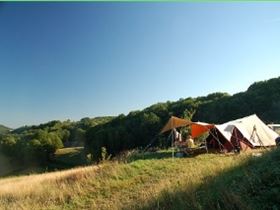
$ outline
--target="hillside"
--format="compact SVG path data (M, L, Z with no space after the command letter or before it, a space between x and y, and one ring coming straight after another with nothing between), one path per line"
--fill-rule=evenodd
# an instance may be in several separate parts
M238 155L224 155L206 154L191 158L184 158L174 159L170 158L171 154L166 152L157 153L161 157L140 154L131 158L129 163L104 163L100 165L44 174L0 179L0 209L7 209L132 209L272 209L279 209L279 191L280 187L279 176L280 166L279 168L280 150L274 150L259 157L253 156L249 153Z
M11 129L3 125L0 125L0 134L4 134L8 133Z
M141 111L135 111L131 112L127 115L120 115L107 123L90 128L86 133L86 148L97 161L101 155L101 147L105 147L109 153L114 155L119 153L120 151L144 147L157 137L157 141L155 141L154 146L166 147L169 143L165 141L164 136L158 136L159 131L167 121L171 115L196 121L202 121L212 123L221 123L256 113L261 119L267 123L280 123L280 77L255 83L249 87L247 91L231 95L224 93L213 93L203 97L181 99L175 102L157 103Z
M255 113L264 121L267 123L280 123L280 77L265 81L257 82L253 83L255 84L250 85L247 91L238 93L231 96L224 97L217 100L213 100L202 104L198 108L193 118L195 120L218 123L222 123L230 120L235 119Z
M37 165L41 166L45 168L49 166L57 149L65 147L83 146L85 141L85 134L88 129L108 122L115 117L107 116L105 117L87 118L83 118L79 121L75 122L69 120L63 121L54 120L43 124L30 126L25 126L15 129L8 133L0 135L0 147L1 157L0 162L5 162L5 166L11 162L20 166L29 168L30 166ZM1 168L0 174L7 174ZM6 168L13 169L14 166Z

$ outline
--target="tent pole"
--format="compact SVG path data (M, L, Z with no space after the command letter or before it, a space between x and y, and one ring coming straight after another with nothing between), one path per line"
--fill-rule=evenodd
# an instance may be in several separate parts
M220 141L219 138L212 134L214 133L210 132L213 136L215 140L216 139L218 141L219 145L220 151L222 151L221 148L221 147L225 148L224 147ZM216 128L214 128L215 130L216 135L217 133ZM217 136L218 136L218 135L217 134Z
M225 148L221 142L220 141L218 137L216 136L218 136L217 133L215 126L213 129L215 130L215 134L212 132L210 131L212 130L207 128L208 131L218 143L219 145L220 151L223 151L220 149L222 148L220 147ZM208 150L206 138L205 139L205 143L207 154L208 152ZM229 140L229 143L233 146L231 142Z
M236 130L236 127L234 127L234 131L233 129L234 133L235 139L235 145L236 147L239 146L239 151L238 151L240 154L241 147L240 140L238 138ZM233 148L235 149L234 145Z
M257 130L255 126L254 125L253 133L256 132L255 133L262 148L264 148L266 151L267 149L264 145L257 132ZM252 133L252 137L253 135Z
M211 133L214 138L215 139L216 139L219 144L220 152L221 150L222 152L221 147L225 149L225 148L221 142L220 141L218 137L217 138L218 134L217 136L213 135L214 134L210 131L209 130L210 135ZM217 133L216 128L214 128L215 130L216 135Z
M235 126L234 131L235 139L237 143L239 143L240 148L241 150L241 146L240 142L244 137L242 133L243 138L239 138L237 134L237 131L235 130L238 130ZM243 150L246 151L247 150L249 146L248 147L248 143L246 144L245 142L246 148Z
M207 139L206 141L207 138L204 139L204 141L207 154L208 152ZM211 133L211 128L210 130L207 126L206 128L209 133Z
M240 143L239 144L240 148L241 148L240 140L242 140L242 138L239 138L237 135L236 128L235 126L234 132L235 136L236 140L235 138L236 142ZM248 143L246 144L245 142L246 147L244 151L246 151L247 150L249 146L248 147ZM244 136L243 137L244 139ZM250 139L251 139L251 138L250 137Z
M172 140L171 138L171 142L172 156L172 160L174 157L174 134L172 129L171 131L171 135L170 133Z
M222 145L218 137L216 127L215 129L215 134L217 135L216 138L217 136L216 140L218 141L219 145L220 153L222 151L221 146Z
M206 138L205 137L205 141L204 139L206 151L208 154L208 150Z

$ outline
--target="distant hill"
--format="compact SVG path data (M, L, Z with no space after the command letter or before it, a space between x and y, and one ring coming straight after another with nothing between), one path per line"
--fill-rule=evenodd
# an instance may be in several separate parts
M54 131L60 129L68 129L66 130L76 129L80 128L85 130L89 128L89 127L93 127L97 125L103 124L108 122L114 118L113 116L105 116L101 117L97 117L93 118L85 117L78 121L72 121L68 120L64 121L54 120L44 123L38 125L24 126L18 128L13 130L12 133L16 134L20 134L26 132L39 129Z
M11 129L3 125L0 125L0 134L4 134L8 133Z

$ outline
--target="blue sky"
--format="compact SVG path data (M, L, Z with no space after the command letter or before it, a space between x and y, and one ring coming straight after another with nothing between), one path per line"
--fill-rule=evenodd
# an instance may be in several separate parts
M0 3L0 123L12 127L35 124L55 119L62 120L68 119L75 120L85 117L125 114L133 110L138 110L158 102L172 101L191 96L196 97L219 91L232 94L246 90L252 82L280 76L280 2L258 3L228 2L220 3L167 3L95 3Z

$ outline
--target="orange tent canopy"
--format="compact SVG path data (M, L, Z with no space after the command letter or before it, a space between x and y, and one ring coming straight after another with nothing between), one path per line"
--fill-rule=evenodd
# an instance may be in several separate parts
M191 125L191 134L193 138L197 137L208 131L215 126L213 125L215 124L211 124L200 122L193 122Z
M191 124L192 122L188 120L183 119L176 117L172 116L168 121L161 131L160 133L163 133L169 130L172 130L174 128L187 126Z

